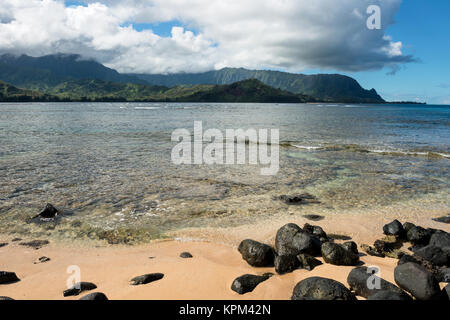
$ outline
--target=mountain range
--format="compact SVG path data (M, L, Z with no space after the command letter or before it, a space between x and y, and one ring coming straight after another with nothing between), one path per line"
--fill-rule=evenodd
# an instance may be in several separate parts
M367 90L361 87L357 81L351 77L335 74L306 75L264 70L249 70L241 68L226 68L219 70L201 73L163 74L122 74L95 61L84 59L78 55L59 54L36 57L24 55L17 56L6 54L0 56L0 80L16 87L41 92L42 95L49 95L68 100L100 100L104 98L131 101L182 101L235 102L282 102L286 101L303 102L380 103L386 102L377 93L375 89Z

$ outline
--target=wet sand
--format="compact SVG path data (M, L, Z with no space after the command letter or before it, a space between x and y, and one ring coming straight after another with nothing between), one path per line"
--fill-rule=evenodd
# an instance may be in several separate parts
M13 237L0 235L0 242L9 242L7 246L0 248L0 270L15 272L22 281L12 284L0 285L0 296L7 296L17 299L77 299L87 293L83 293L78 297L63 298L62 292L67 289L66 282L70 276L67 272L68 266L79 265L81 272L81 280L95 283L98 287L94 292L103 292L111 299L290 299L294 287L300 280L313 276L331 278L347 285L346 278L352 267L338 266L324 264L310 271L300 269L285 275L276 275L257 286L253 292L241 296L230 289L232 283L235 278L244 274L262 274L268 272L274 272L274 268L253 268L244 261L236 249L240 241L249 238L273 245L276 230L287 222L298 223L301 227L306 222L323 227L328 234L338 234L350 236L359 245L363 243L372 244L374 240L382 238L382 226L397 217L402 222L409 221L422 226L450 231L449 225L432 221L430 218L440 216L437 212L417 213L409 213L375 215L347 214L326 216L324 220L314 222L304 218L291 219L287 217L279 221L261 222L236 228L195 229L180 231L174 235L175 240L153 242L145 245L127 246L113 246L102 243L77 242L52 242L38 250L21 246L16 242L11 242ZM397 259L372 257L364 255L360 258L366 266L375 265L381 269L381 277L394 283L393 271L397 263ZM135 276L156 272L164 273L164 279L149 284L138 286L131 286L128 281ZM41 256L52 258L48 263L33 264ZM184 259L179 257L180 252L189 251L194 258Z

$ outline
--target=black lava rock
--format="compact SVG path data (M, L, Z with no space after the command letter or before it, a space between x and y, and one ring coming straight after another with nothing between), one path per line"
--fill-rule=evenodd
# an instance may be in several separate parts
M0 243L0 248L4 247L8 245L8 243Z
M355 254L359 254L358 250L357 245L354 241L348 241L342 244L342 246L346 249L354 253Z
M437 222L443 223L450 224L450 214L449 216L445 216L437 218L436 218L431 219Z
M408 232L407 233L407 240L411 242L414 245L426 245L428 244L430 240L430 236L431 236L429 231L419 226L415 226L411 228L410 228Z
M351 290L355 292L355 294L366 298L375 294L381 291L395 292L400 295L404 295L408 297L402 290L393 284L381 278L374 274L366 267L357 267L352 270L349 274L347 278L347 282Z
M397 220L395 220L390 223L385 225L384 224L383 230L384 234L388 235L392 235L398 237L404 237L405 235L405 231L402 224Z
M182 258L186 258L184 259L189 258L193 258L192 254L188 252L184 252L180 254L181 259Z
M442 231L436 231L431 237L429 244L440 248L445 252L449 252L450 250L450 233L449 233Z
M444 300L446 295L448 301L449 299L450 301L450 284L445 287L444 288L442 292L443 296Z
M303 228L304 231L315 236L320 239L321 238L327 239L328 237L324 230L319 226L309 225L311 224L306 223Z
M250 265L254 267L270 267L274 265L275 253L272 247L268 245L260 243L256 241L247 239L242 241L239 246L238 250L241 254L243 259Z
M0 284L11 284L20 281L20 280L14 272L0 271Z
M406 263L395 267L394 274L395 281L399 287L412 294L417 300L433 300L440 299L442 296L439 284L434 275L421 266L415 263Z
M276 234L275 244L275 248L279 256L280 255L294 254L299 254L297 248L293 248L293 240L295 235L302 232L302 229L298 225L291 223L285 225L278 230Z
M328 242L323 244L321 249L322 253L322 256L326 263L329 263L335 265L355 266L355 265L359 264L359 256L351 251L346 249L344 246L334 243Z
M279 196L279 199L289 205L298 205L312 203L318 203L318 201L316 197L310 194L306 193L302 194L294 195L283 195Z
M274 266L275 264L275 269L278 274L282 274L289 273L299 268L300 266L300 262L296 256L294 255L282 255L277 257L276 256Z
M270 276L268 275L259 276L255 275L246 274L244 275L239 277L234 280L232 284L231 289L239 294L244 294L250 292L252 292L256 287L256 286L270 278Z
M367 298L367 300L391 301L410 301L413 299L406 294L401 294L397 292L388 291L384 290L380 290L375 293Z
M9 297L4 296L0 296L0 301L12 301L15 300Z
M146 284L162 279L164 276L164 274L160 273L153 273L151 274L147 274L139 276L136 277L130 280L131 281L131 285L142 285Z
M98 287L94 284L89 282L78 282L71 288L64 291L63 294L64 297L73 296L77 296L81 293L85 291L88 291L96 289Z
M48 203L44 209L44 210L39 213L38 215L40 218L49 219L54 218L58 216L59 212L53 205Z
M421 264L420 259L419 261L416 257L406 254L399 259L397 265L400 265L411 262L411 263L415 263L420 265Z
M83 300L100 301L104 301L108 300L107 296L103 293L99 292L94 292L96 293L91 293L79 299L79 300Z
M323 216L311 214L307 214L309 215L304 215L302 216L309 220L314 221L319 221L324 219L325 217Z
M441 266L448 265L449 258L447 253L442 250L441 248L430 244L430 245L427 246L415 251L414 255L423 258L423 259L428 261L433 265L437 266Z
M51 260L50 258L43 256L44 257L40 257L35 263L34 261L34 264L38 264L47 262Z
M342 284L334 280L325 278L317 277L313 277L302 280L295 287L293 291L292 300L346 300L355 301L356 299L353 293L349 290Z
M300 263L300 268L307 269L305 270L311 271L317 266L322 265L323 263L317 259L309 255L305 254L301 254L297 256L297 258Z

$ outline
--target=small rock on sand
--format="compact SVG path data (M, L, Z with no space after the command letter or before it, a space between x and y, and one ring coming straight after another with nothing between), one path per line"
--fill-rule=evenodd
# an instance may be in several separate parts
M15 300L9 297L4 296L0 296L0 301L10 301Z
M50 258L43 256L44 257L40 257L36 262L35 260L34 264L38 264L47 262L51 260Z
M14 272L0 271L0 284L9 284L14 283L20 281L20 280Z
M8 245L8 243L0 243L0 248L4 247Z
M108 300L107 296L103 293L99 292L94 292L96 293L91 293L86 295L79 299L80 300L84 300L99 301L103 301Z
M431 219L437 222L448 224L450 224L450 215L448 216L447 216L436 218Z
M261 276L246 274L244 275L239 277L234 280L232 284L231 289L239 294L246 294L244 293L252 292L256 287L256 286L270 278L270 276L268 275L263 275Z
M153 274L149 274L138 276L130 280L131 281L131 285L142 285L146 284L162 279L164 276L164 274L160 273L151 273Z
M184 259L189 258L193 258L192 254L188 252L182 252L180 255L181 258L186 258Z

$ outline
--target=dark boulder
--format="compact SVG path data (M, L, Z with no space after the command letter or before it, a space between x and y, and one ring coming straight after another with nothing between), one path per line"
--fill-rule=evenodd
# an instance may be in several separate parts
M415 263L420 265L421 263L421 261L416 257L406 254L399 259L397 265L400 265L411 262L411 263Z
M292 300L346 300L355 301L356 299L353 293L349 290L342 284L334 280L325 278L317 277L313 277L302 280L295 287L293 291Z
M359 254L357 244L353 241L346 241L348 242L344 242L342 245L344 248L354 253L355 254Z
M261 276L246 274L235 279L232 284L231 289L239 294L246 294L244 293L252 292L260 283L265 281L271 277L268 275L263 275Z
M321 240L320 242L319 238L301 229L298 225L290 223L280 228L277 232L275 242L275 247L278 255L297 255L303 253L309 254L314 256L320 254Z
M379 277L366 267L357 267L352 270L349 274L347 278L347 282L351 290L355 292L356 295L361 296L366 298L373 295L378 292L383 291L394 292L401 295L408 295L399 288L393 284Z
M431 237L429 244L438 247L442 249L443 251L448 252L450 251L450 233L449 233L442 231L436 231Z
M436 276L439 282L450 283L450 268L446 267L447 268L441 268L437 271Z
M98 287L94 284L89 282L78 282L71 288L64 291L63 294L64 297L73 296L77 296L81 293L85 291L88 291L96 289Z
M346 249L344 246L334 243L328 242L323 244L321 249L322 253L322 256L326 263L329 263L334 265L338 265L353 266L359 264L359 256L351 251Z
M142 285L146 284L162 279L164 276L164 274L160 273L153 273L151 274L147 274L139 276L136 277L130 280L131 281L131 285Z
M406 233L412 228L416 226L414 224L409 222L405 222L403 225L403 229L404 229Z
M278 274L282 274L289 273L299 268L300 266L300 262L296 256L294 255L280 255L275 258L274 266L275 264L275 269Z
M189 258L193 258L192 254L188 252L182 252L180 255L180 257L185 259Z
M323 229L319 226L309 225L311 224L306 223L303 228L304 231L315 236L320 239L321 238L327 239L328 238L327 235Z
M440 287L438 282L432 273L428 272L425 268L415 263L406 263L395 267L394 274L395 281L399 287L413 295L417 300L434 300L442 298Z
M83 300L100 301L104 301L108 300L107 296L103 293L99 292L94 292L96 293L91 293L79 299L79 300Z
M431 236L429 231L419 226L413 226L407 233L407 240L411 242L414 245L426 245L428 244L430 240L430 236Z
M34 264L38 264L47 262L51 260L50 258L43 256L44 257L40 257L36 262L35 260Z
M20 280L14 272L0 271L0 284L11 284L20 281Z
M15 300L9 297L4 296L0 296L0 301L12 301Z
M294 195L283 195L279 196L279 199L289 205L299 205L311 203L319 203L319 202L316 197L310 194L306 193L302 194Z
M432 265L439 266L449 265L448 264L449 258L447 253L442 250L441 248L430 244L430 245L426 246L419 250L415 251L414 255L420 257L425 260L429 261Z
M0 248L4 247L8 245L8 243L0 243Z
M383 230L384 234L388 235L392 235L398 237L404 237L405 235L405 231L402 224L397 220L395 220L390 223L385 225L384 224Z
M317 266L322 265L323 263L317 259L312 256L305 254L301 254L297 256L297 258L300 263L300 268L307 269L305 270L311 271Z
M411 301L412 299L407 294L403 293L401 294L397 292L388 291L384 290L380 290L375 293L367 298L367 300L391 301Z
M274 265L275 254L273 248L268 245L260 243L256 241L247 239L242 241L239 246L238 250L241 254L243 259L250 265L254 267L270 267Z
M314 256L320 256L322 243L319 238L306 232L301 231L295 235L292 243L292 247L296 249L294 255L302 254L303 253L308 254Z

